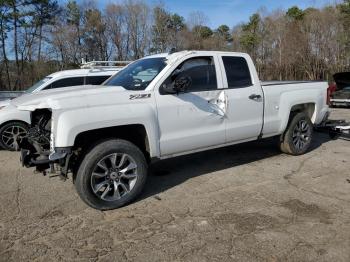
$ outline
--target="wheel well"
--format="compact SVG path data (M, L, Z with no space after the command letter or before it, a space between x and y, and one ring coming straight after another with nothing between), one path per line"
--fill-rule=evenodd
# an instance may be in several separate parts
M110 138L117 138L126 140L136 145L144 153L147 160L150 160L150 152L148 138L146 130L144 126L140 124L112 127L98 129L86 131L79 134L76 138L74 144L74 148L80 148L84 151L89 149L95 144L99 141L104 140Z
M313 124L315 121L315 103L306 103L302 104L294 105L291 109L290 115L290 119L294 114L302 112L306 113L308 115L312 122Z

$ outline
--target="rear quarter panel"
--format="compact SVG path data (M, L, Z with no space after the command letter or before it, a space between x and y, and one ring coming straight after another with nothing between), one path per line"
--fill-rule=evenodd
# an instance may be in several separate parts
M279 85L262 86L264 93L265 102L264 109L265 113L264 118L263 137L267 137L282 134L287 126L291 110L294 105L305 104L311 103L315 105L315 109L310 120L315 124L319 124L328 110L328 107L326 103L326 97L328 85L326 82L311 82L309 83L283 84Z

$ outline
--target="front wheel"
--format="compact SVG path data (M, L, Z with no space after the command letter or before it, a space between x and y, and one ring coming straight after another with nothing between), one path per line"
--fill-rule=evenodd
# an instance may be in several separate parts
M286 131L281 135L280 140L280 148L282 152L293 155L300 155L305 153L310 147L312 141L313 133L313 125L309 117L305 113L301 112L294 115L288 124Z
M145 183L147 175L147 163L144 155L138 147L128 141L117 139L112 139L100 143L91 150L84 158L78 170L75 182L76 189L81 199L91 207L100 210L106 210L118 208L127 204L134 200L141 192Z

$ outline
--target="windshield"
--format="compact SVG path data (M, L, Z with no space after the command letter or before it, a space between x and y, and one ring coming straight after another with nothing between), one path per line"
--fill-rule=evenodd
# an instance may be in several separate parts
M106 81L103 85L110 86L121 86L128 90L144 90L166 65L164 56L161 58L148 58L139 60L131 64Z
M350 85L349 87L346 87L342 90L349 91L350 91Z
M50 77L46 77L36 83L25 91L27 93L31 93L39 87L46 82L52 78Z

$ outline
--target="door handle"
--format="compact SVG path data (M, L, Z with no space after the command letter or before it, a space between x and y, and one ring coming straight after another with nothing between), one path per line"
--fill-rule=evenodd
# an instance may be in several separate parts
M261 95L253 94L249 96L249 99L257 101L261 99L262 98Z

